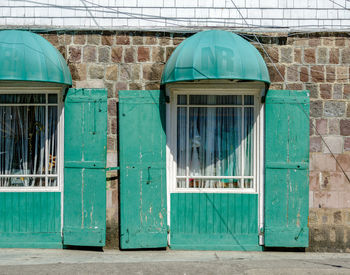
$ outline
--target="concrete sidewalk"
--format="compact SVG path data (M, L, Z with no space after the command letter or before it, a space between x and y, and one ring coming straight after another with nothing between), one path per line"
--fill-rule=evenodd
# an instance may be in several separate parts
M217 274L319 274L350 274L350 254L324 253L282 252L254 252L198 251L175 251L171 250L163 251L125 251L108 250L101 252L74 250L12 249L0 249L0 274L118 274Z

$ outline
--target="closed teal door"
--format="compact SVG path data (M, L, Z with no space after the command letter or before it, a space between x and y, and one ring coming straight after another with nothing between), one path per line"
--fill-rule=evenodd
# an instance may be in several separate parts
M166 176L166 157L165 114L165 98L163 92L156 90L145 91L119 91L119 111L120 179L120 248L125 249L152 248L167 247Z
M309 91L275 90L269 90L266 100L266 128L265 185L265 246L272 247L307 247L309 239L308 219L309 203L309 177L308 173L309 165Z
M106 161L107 129L107 91L100 89L69 89L65 101L65 135L64 186L63 245L90 246L99 246L101 247L105 245L106 224L106 173L105 175Z

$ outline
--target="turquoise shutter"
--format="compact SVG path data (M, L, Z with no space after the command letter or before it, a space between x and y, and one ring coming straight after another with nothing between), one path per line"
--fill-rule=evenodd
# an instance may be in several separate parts
M63 241L64 245L91 246L105 246L106 219L106 177L105 173L106 161L107 125L107 90L85 89L69 89L65 101L64 160L64 216Z
M125 249L149 248L166 247L167 243L166 192L166 146L165 123L165 101L163 92L157 90L149 91L119 91L119 122L120 180L120 248Z
M265 230L265 246L270 247L307 247L309 234L308 226L309 194L308 176L309 160L309 96L308 91L270 90L267 95L265 110L265 117L266 121L265 130Z

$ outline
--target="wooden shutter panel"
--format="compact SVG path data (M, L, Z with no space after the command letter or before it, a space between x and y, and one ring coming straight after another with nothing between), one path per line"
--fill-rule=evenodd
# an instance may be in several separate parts
M166 146L165 123L165 100L163 92L158 90L144 90L142 91L119 91L119 139L120 175L121 179L120 184L120 248L127 249L167 247L166 188Z
M309 91L270 90L267 95L266 102L265 118L266 122L265 129L265 232L265 246L270 247L307 247L309 234L308 226L309 194L309 180L308 176L309 162Z
M64 245L90 246L105 246L106 219L106 177L105 173L106 161L107 127L107 91L94 89L69 89L65 101L64 162L64 216L63 239Z

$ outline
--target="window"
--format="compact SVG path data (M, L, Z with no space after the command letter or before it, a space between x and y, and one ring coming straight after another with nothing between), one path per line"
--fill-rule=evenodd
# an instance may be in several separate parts
M249 92L225 91L198 90L194 91L177 90L173 92L172 118L171 122L173 131L172 137L177 137L172 143L173 165L173 192L200 192L204 191L213 192L257 192L260 171L258 163L260 156L259 147L260 119L259 115L260 105L260 98L256 91Z
M22 189L57 189L59 185L58 177L59 173L59 121L60 113L58 92L47 92L31 94L26 94L22 93L0 93L0 190L9 189L15 190Z

